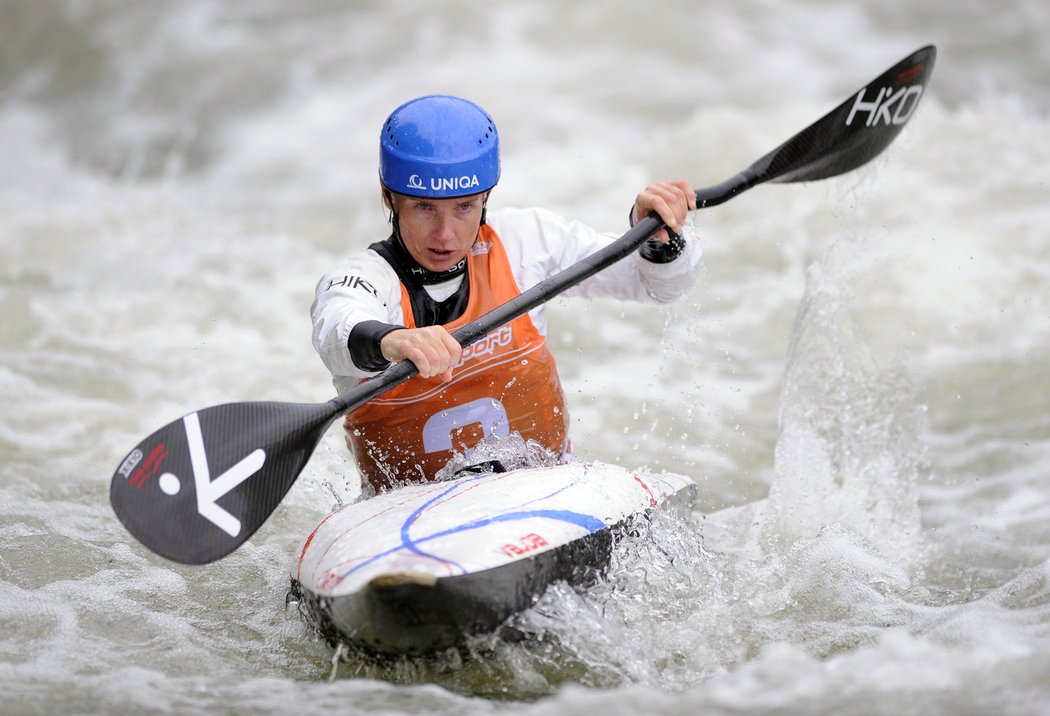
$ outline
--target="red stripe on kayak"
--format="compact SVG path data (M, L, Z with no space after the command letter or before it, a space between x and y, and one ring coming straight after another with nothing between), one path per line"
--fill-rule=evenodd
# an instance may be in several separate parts
M654 506L657 505L657 501L648 485L636 474L632 473L632 476L636 482L638 482L646 492L649 496L650 502L650 506Z

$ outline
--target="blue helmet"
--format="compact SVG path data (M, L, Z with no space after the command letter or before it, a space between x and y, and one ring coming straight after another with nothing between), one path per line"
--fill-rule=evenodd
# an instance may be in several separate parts
M495 123L481 107L467 100L447 95L429 95L410 100L393 111L383 126L380 145L380 178L383 185L393 192L417 197L450 198L481 193L494 187L500 176L499 143Z

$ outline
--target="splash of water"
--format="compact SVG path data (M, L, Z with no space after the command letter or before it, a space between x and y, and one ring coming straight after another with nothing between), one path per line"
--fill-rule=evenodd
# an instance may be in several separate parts
M800 540L811 537L830 523L849 530L884 556L918 565L923 553L916 481L924 458L920 438L924 414L906 368L893 360L884 363L876 353L877 336L868 335L851 309L852 303L885 274L886 255L862 242L842 240L808 271L807 290L801 302L791 343L781 399L780 423L770 495L762 511L758 534L767 545L782 552Z
M435 480L439 481L453 479L466 470L476 467L481 469L496 464L503 470L509 470L540 467L549 467L559 464L558 456L534 440L525 440L517 431L506 436L490 435L484 437L473 447L461 453L457 451L446 465L436 473Z

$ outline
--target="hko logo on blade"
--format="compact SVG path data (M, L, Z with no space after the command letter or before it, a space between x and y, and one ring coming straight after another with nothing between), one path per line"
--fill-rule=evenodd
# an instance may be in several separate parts
M925 68L925 64L920 64L901 73L897 78L897 87L880 88L874 100L867 100L867 88L862 89L857 95L845 123L847 126L851 126L857 114L867 114L865 125L869 127L884 125L902 125L908 121L916 108L924 89L922 83L905 87L900 86L921 75Z
M135 469L145 456L141 450L135 449L125 460L118 471L138 490L141 490L143 486L150 477L158 471L162 462L169 454L166 445L159 442L152 450L142 465Z
M237 537L241 530L241 521L217 504L218 500L261 469L265 462L265 452L261 449L256 449L215 479L211 479L198 415L194 413L183 417L193 472L197 509L199 514L232 537ZM141 489L147 478L158 470L162 461L168 454L167 447L162 443L153 449L142 468L131 473L144 456L140 450L135 450L125 461L119 470L137 490ZM175 496L181 489L181 479L170 471L159 475L158 485L162 492L169 496Z

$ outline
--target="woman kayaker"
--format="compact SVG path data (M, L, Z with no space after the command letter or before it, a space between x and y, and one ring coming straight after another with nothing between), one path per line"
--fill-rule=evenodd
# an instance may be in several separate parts
M495 123L482 108L462 98L431 94L411 100L395 109L381 128L379 182L392 229L390 237L346 258L319 281L312 309L314 345L341 393L397 361L412 360L420 374L348 414L344 422L347 442L362 475L362 489L382 490L402 483L429 480L456 454L467 452L484 436L519 434L566 460L570 456L569 416L553 356L545 344L546 325L542 307L520 317L463 350L449 333L606 245L616 238L541 209L488 209L488 201L500 175L499 141ZM673 232L660 231L637 252L567 291L565 296L606 297L662 304L679 298L692 286L699 271L700 246L685 217L695 206L695 192L686 180L652 184L638 194L630 213L631 224L653 210Z

